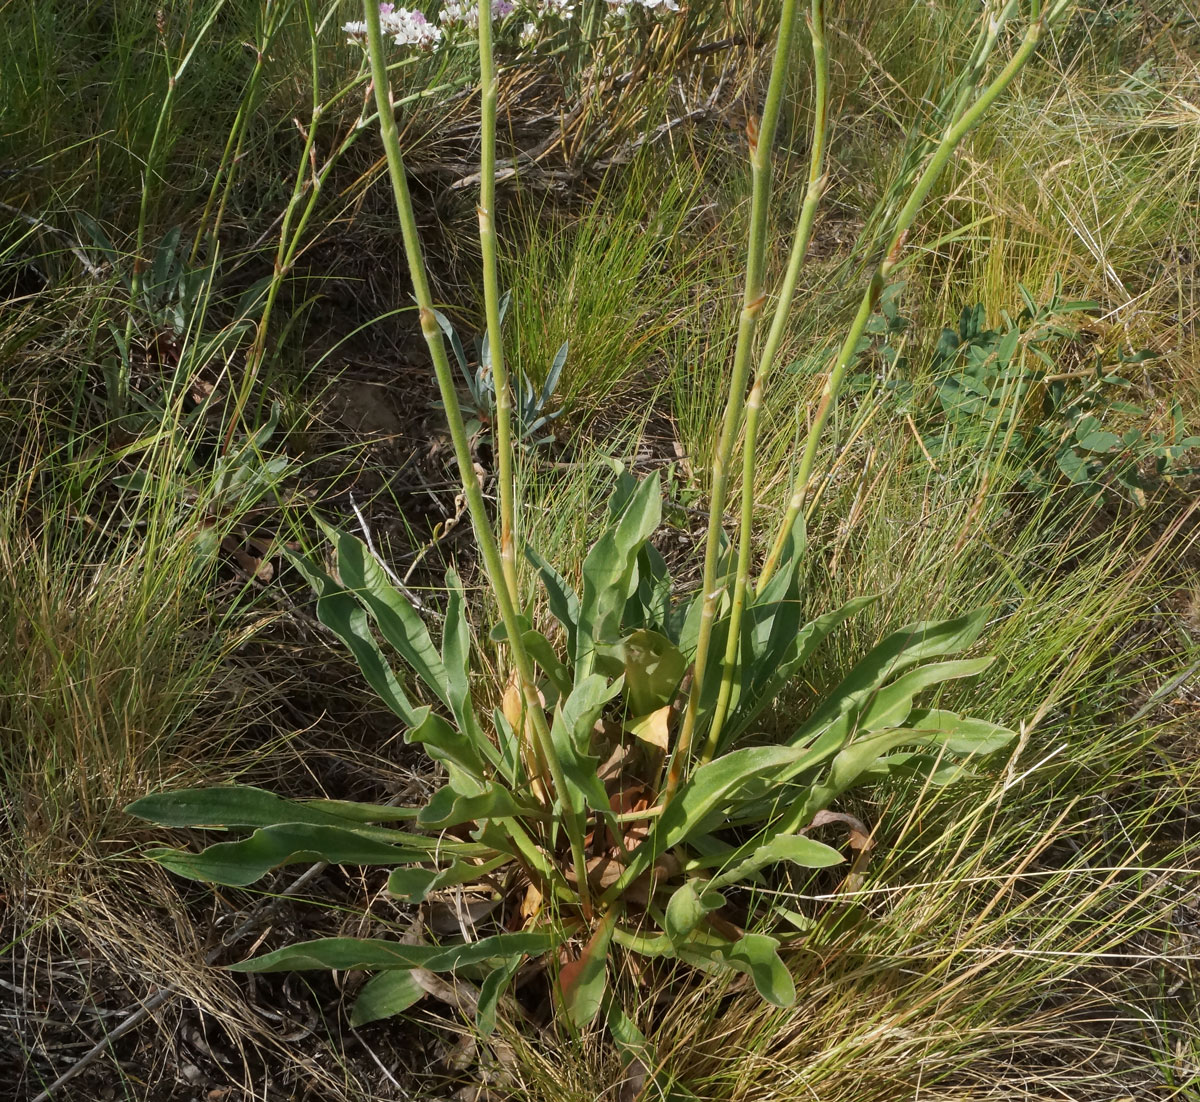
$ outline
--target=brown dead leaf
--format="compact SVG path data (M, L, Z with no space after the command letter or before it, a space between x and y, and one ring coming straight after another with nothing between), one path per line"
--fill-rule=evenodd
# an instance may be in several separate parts
M541 911L543 902L543 895L532 882L528 886L519 908L520 916L522 920L522 928Z
M853 815L822 810L817 813L805 831L826 825L838 823L847 827L849 844L855 855L851 867L844 880L844 889L857 892L863 885L865 872L870 860L870 856L876 844L867 827Z
M668 704L645 716L630 723L627 728L647 751L656 754L664 754L668 751L670 736L669 729L674 707Z
M263 553L259 556L252 554L245 549L241 540L231 535L223 538L221 542L222 549L232 556L242 571L256 580L265 584L273 578L274 567L266 553L270 550L258 540L248 540L247 542Z
M848 830L850 847L857 852L865 854L872 850L876 844L869 830L858 818L853 815L822 810L817 813L808 827L804 828L803 833L822 826L838 823L845 825Z

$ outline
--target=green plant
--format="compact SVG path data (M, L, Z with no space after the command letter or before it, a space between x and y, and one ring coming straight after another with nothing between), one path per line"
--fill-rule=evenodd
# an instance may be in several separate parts
M437 310L435 316L452 349L467 389L467 399L460 406L470 418L466 425L468 435L475 436L494 421L496 414L496 384L487 334L474 342L476 367L472 368L461 341L448 318ZM526 374L521 374L521 388L515 413L519 439L535 447L552 442L554 438L552 434L540 437L535 435L561 414L562 408L551 410L549 406L555 394L568 354L569 342L563 342L555 356L542 387L538 390ZM506 292L500 301L499 318L502 324L511 300L511 292Z
M981 672L991 659L949 659L979 638L987 612L910 625L888 635L782 739L765 740L760 718L831 631L873 600L863 595L812 619L805 615L801 583L806 545L802 508L819 437L919 209L955 148L1030 58L1047 24L1067 7L1032 4L1027 32L998 74L985 82L989 61L1017 7L1013 1L988 10L966 69L946 106L942 137L912 176L812 420L791 504L755 587L750 584L756 434L766 383L772 374L825 182L828 79L822 0L813 0L809 16L816 94L808 185L770 325L751 381L758 322L768 300L764 278L772 151L798 20L796 0L785 0L762 120L748 127L753 189L744 291L724 422L716 450L702 587L681 600L653 540L663 503L660 480L619 474L605 524L586 557L578 590L519 536L510 394L502 353L494 216L495 85L488 0L480 0L479 33L483 103L480 233L495 397L500 540L489 519L425 270L389 92L379 10L367 0L365 28L381 133L422 327L437 378L482 564L500 618L490 635L508 651L514 674L505 687L477 677L463 587L451 571L441 647L362 542L329 528L337 569L296 558L318 596L318 616L350 647L367 681L446 772L446 784L420 809L281 799L258 789L218 788L147 796L131 811L165 825L253 830L249 837L193 853L158 849L155 858L182 875L233 885L247 885L279 865L305 860L390 866L389 890L412 903L442 888L483 883L498 900L490 924L463 941L411 944L385 939L328 938L285 947L233 967L245 971L363 968L377 970L355 1007L358 1022L405 1008L416 994L415 968L480 980L477 1021L489 1032L506 988L528 977L525 960L550 956L558 1000L569 1022L581 1027L603 1009L618 1043L637 1043L607 989L611 957L630 953L651 969L676 961L710 971L747 973L765 999L783 1006L794 1000L794 981L779 956L778 903L767 874L781 865L816 870L839 865L844 856L807 833L846 818L828 809L858 785L899 774L943 784L965 774L971 758L1002 748L1013 736L1005 727L916 703L918 695ZM522 597L516 559L519 546L536 574L557 627L538 626ZM733 545L722 527L732 454L744 437L740 525ZM425 704L393 669L372 631L376 629L415 675Z
M1154 357L1149 351L1127 354L1118 351L1119 364L1113 366L1100 352L1090 354L1091 366L1064 369L1064 361L1088 357L1079 330L1064 319L1098 309L1094 302L1061 300L1059 278L1049 299L1040 307L1022 286L1023 309L1014 317L1003 311L1000 326L987 327L982 304L963 309L957 329L944 329L936 347L932 369L937 398L946 420L945 431L926 434L926 445L935 457L950 448L965 446L984 454L1009 454L1023 466L1022 481L1034 492L1047 495L1064 475L1072 486L1092 497L1122 491L1139 505L1160 480L1183 478L1200 472L1200 467L1186 462L1189 451L1200 446L1200 437L1187 435L1179 402L1172 402L1172 432L1169 436L1133 425L1113 432L1112 420L1146 416L1146 410L1119 397L1134 384L1119 372Z
M254 326L265 280L245 291L233 310L234 320L218 329L209 329L209 313L219 266L216 260L198 264L189 259L180 226L172 227L153 250L148 266L131 257L127 264L100 225L88 215L80 213L77 218L88 239L115 275L124 293L122 324L107 322L114 350L101 358L106 388L106 404L111 417L133 427L128 419L134 405L159 422L165 417L165 407L191 383L203 367L231 354L234 347ZM134 377L144 364L154 378L152 388L138 389ZM134 420L146 424L146 417L134 415Z
M231 537L234 529L270 495L276 494L293 467L292 461L283 455L267 456L264 451L278 427L281 411L280 403L273 403L268 420L236 448L218 453L207 463L200 460L194 447L179 446L178 467L183 468L163 477L140 470L114 477L113 484L138 496L127 508L131 518L139 515L139 499L147 496L158 503L172 499L181 510L191 512L197 519L193 548L198 561L206 564L222 545L233 551L236 557L255 574L263 577L262 561L241 552L238 542ZM173 430L186 441L187 423L203 413L202 405Z

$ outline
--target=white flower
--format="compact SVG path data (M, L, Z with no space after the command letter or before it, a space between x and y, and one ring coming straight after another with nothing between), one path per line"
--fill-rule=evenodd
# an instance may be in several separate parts
M610 20L622 17L633 7L640 7L648 12L659 14L679 11L677 0L607 0L608 10L608 16Z
M379 8L382 33L392 36L396 46L415 46L422 49L431 49L441 41L442 31L428 22L423 12L417 10L397 9L393 3L380 3ZM349 42L361 44L367 39L367 26L364 21L347 22L342 28Z
M539 28L535 22L527 22L523 25L520 37L520 41L522 45L527 47L532 45L537 41Z
M478 28L479 5L471 0L445 0L438 20L445 26L451 27L460 25L470 29ZM515 9L512 0L492 0L490 9L493 22L506 18Z
M567 20L572 19L575 9L575 3L571 0L538 0L536 7L536 14L541 18L556 18Z
M423 12L418 10L396 9L385 12L383 8L391 8L391 5L381 5L381 19L384 32L393 36L394 43L399 46L415 46L422 49L431 49L441 41L442 33L438 27L428 22Z

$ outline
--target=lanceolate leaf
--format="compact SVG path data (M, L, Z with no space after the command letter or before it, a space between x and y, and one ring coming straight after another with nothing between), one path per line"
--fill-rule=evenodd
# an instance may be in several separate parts
M832 847L798 834L780 834L755 850L751 856L715 878L710 884L714 890L741 882L765 867L787 861L808 868L830 867L841 863L845 860L842 854Z
M622 876L606 894L606 898L614 898L630 883L643 873L659 855L692 837L706 835L725 818L725 809L733 802L756 799L782 783L813 758L813 751L783 745L779 747L751 747L726 754L700 767L679 789L675 798L655 823L650 836L636 851Z
M323 524L325 531L336 547L338 570L342 583L365 606L385 637L443 704L450 708L447 672L423 622L406 597L393 585L368 548L361 540Z
M614 643L620 638L620 617L632 589L638 552L660 524L661 512L661 492L659 479L656 475L640 482L620 517L597 541L585 560L583 568L584 585L579 614L579 625L575 655L577 679L594 671L596 645Z
M269 791L250 786L229 785L178 790L152 794L131 803L125 810L130 814L168 827L215 827L246 828L293 823L354 827L358 824L415 818L415 809L322 800L293 801L282 798ZM393 836L398 832L384 831L384 836Z
M867 705L881 686L925 659L955 652L969 646L981 633L986 617L986 609L955 620L911 625L887 637L864 658L830 696L827 701L792 738L792 744L806 744L820 735L840 717L850 717L850 722L843 725L850 731L860 709Z
M518 802L509 790L501 786L489 784L480 793L462 794L449 785L442 787L421 811L418 817L418 825L431 830L441 830L485 819L501 819L529 813L537 809Z
M799 627L799 598L786 598L794 603L794 616L786 605L752 605L745 616L744 652L753 655L751 660L742 659L741 677L731 705L732 714L723 731L722 746L732 745L773 701L781 690L804 666L815 651L836 628L876 600L875 595L852 598L842 606ZM724 646L723 633L719 646Z
M471 636L465 610L465 599L460 579L454 569L446 572L446 584L449 595L446 611L442 642L442 666L446 680L446 698L460 730L475 743L490 742L480 725L473 706L470 683Z
M483 1037L491 1035L495 1029L498 1003L524 960L521 956L514 956L491 971L480 986L476 1014L476 1025Z
M701 884L699 889L695 881L688 880L672 894L665 911L665 933L672 943L679 945L684 944L686 940L699 925L707 913L718 909L725 904L725 897L710 884Z
M606 1022L613 1040L623 1059L630 1083L635 1076L645 1078L645 1089L635 1096L648 1102L696 1102L697 1096L663 1070L652 1045L623 1010L615 997L609 995L603 1002Z
M511 862L512 858L507 855L502 855L479 864L466 861L456 861L444 869L432 869L417 867L394 870L389 877L387 889L389 894L410 903L422 903L431 892L463 884L472 883Z
M551 612L563 627L567 634L568 652L573 657L577 651L577 637L580 618L580 600L560 573L534 549L526 544L525 551L526 558L537 570L547 595L548 603Z
M609 910L576 960L570 961L559 970L558 991L569 1020L578 1029L590 1024L600 1007L606 988L608 950L619 911L615 908Z
M273 868L294 863L324 861L336 864L409 864L427 858L423 851L394 846L343 827L284 824L257 829L249 838L215 844L198 853L165 849L150 850L147 855L177 874L192 879L232 886L243 886L253 883Z
M723 954L725 960L733 967L750 975L760 995L775 1006L786 1007L794 1003L796 994L794 982L787 968L777 954L779 941L767 935L748 933L736 942L730 950Z
M487 772L481 752L486 753L488 761L498 765L502 763L499 753L489 740L474 741L454 728L450 723L426 707L414 711L414 722L405 736L408 741L423 744L430 756L445 763L450 771L450 782L459 792L470 793L482 791L483 779Z
M992 657L974 660L950 661L919 666L881 688L862 709L858 716L857 724L859 731L872 731L903 724L912 709L914 696L921 691L949 680L973 676L988 668L993 662Z
M568 792L561 794L561 798L570 803L575 814L582 812L585 803L606 814L610 813L609 798L598 775L599 759L590 753L590 741L594 726L605 706L620 690L620 681L611 684L601 675L594 674L581 678L569 695L555 711L551 728L551 736L568 784Z
M342 971L356 969L388 969L422 967L429 971L446 972L468 965L513 955L540 956L552 950L561 942L563 935L553 931L497 934L474 942L446 947L411 945L380 939L332 938L314 940L287 947L229 966L231 971L260 973L269 972L333 969Z
M1003 747L1016 738L1016 732L985 720L962 716L950 711L934 709L917 709L910 714L908 723L921 737L921 741L930 741L943 746L952 754L966 754L987 755Z
M425 991L413 976L411 970L389 970L375 976L364 985L356 1001L350 1017L350 1024L354 1028L399 1014L416 1003L425 995Z
M418 723L418 711L406 696L370 631L367 616L355 598L302 556L293 554L291 561L301 570L318 596L316 608L318 619L331 630L349 647L364 677L386 705L410 727Z

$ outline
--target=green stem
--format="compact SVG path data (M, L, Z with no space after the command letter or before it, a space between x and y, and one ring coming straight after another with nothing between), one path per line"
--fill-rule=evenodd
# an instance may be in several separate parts
M583 845L582 825L570 806L568 784L555 751L533 675L533 666L523 642L517 611L505 579L499 551L487 514L486 505L474 465L442 333L436 319L398 137L383 51L382 34L377 0L364 0L368 37L368 50L379 116L379 128L402 231L404 247L423 334L431 356L460 475L463 492L488 581L495 596L519 678L539 753L548 765L563 812L575 867L580 903L586 918L591 918L591 903Z
M483 284L487 333L495 396L495 444L500 522L500 550L504 581L514 602L519 602L515 549L515 490L513 473L512 400L502 341L497 255L497 237L494 218L496 195L496 118L498 79L492 47L491 0L479 0L479 41L481 92L481 167L480 200L477 210L483 267Z
M854 358L856 347L888 278L899 263L908 233L921 207L958 145L1005 90L1034 53L1045 25L1035 1L1035 13L1018 49L993 82L949 125L897 217L893 232L883 257L872 274L855 316L827 379L808 435L789 504L757 583L759 593L777 569L788 536L803 506L819 440L838 395L845 371ZM976 67L980 71L997 39L992 35Z
M814 114L811 137L808 182L805 197L797 221L790 257L746 407L738 555L721 683L709 734L701 760L704 764L715 756L731 700L741 638L740 627L746 604L751 561L757 434L765 384L773 368L784 337L796 287L806 259L815 217L826 183L824 162L828 133L828 57L824 35L823 0L812 0L808 21L814 62Z
M668 804L676 792L692 749L717 606L724 592L724 583L717 575L724 510L728 491L728 473L734 445L741 425L754 338L764 298L762 283L766 254L767 221L771 189L771 151L780 113L797 13L797 0L783 0L774 56L761 123L748 125L752 179L752 197L745 284L728 399L713 464L712 485L701 594L703 603L694 663L692 684L675 752L670 764L663 802Z

